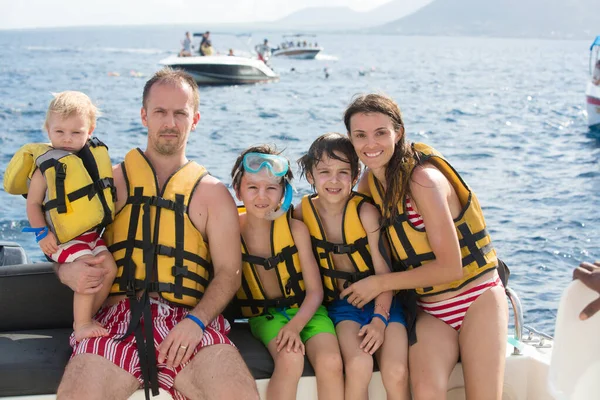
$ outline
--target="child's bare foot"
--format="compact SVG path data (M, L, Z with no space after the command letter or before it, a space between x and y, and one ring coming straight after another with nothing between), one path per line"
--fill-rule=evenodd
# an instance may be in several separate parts
M76 342L79 342L84 339L94 337L104 336L108 335L108 331L98 322L94 320L89 321L91 322L77 326L77 324L74 324L74 334Z

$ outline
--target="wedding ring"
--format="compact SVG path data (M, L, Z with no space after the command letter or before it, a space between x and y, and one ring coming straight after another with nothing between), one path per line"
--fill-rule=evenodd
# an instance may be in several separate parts
M187 350L187 346L181 345L180 344L180 348L184 350Z

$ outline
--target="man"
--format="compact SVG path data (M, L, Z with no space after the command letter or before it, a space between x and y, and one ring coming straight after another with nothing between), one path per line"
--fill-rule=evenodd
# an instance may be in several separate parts
M118 215L105 236L119 269L107 305L96 317L110 332L109 336L70 342L74 350L57 393L58 399L126 399L145 383L147 398L150 385L155 395L158 384L175 398L206 399L258 399L254 381L238 352L228 339L229 324L220 314L240 286L241 270L240 234L236 207L226 187L199 165L186 159L185 152L189 134L200 120L198 88L192 77L183 72L165 68L157 73L145 84L141 114L142 124L148 128L147 150L134 149L127 154L123 163L113 168ZM57 273L61 281L79 293L91 293L100 290L100 281L105 272L96 267L102 260L88 259L58 266Z

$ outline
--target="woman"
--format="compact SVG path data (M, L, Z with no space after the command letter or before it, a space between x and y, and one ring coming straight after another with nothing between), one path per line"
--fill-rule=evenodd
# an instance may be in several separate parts
M376 94L358 96L346 109L344 121L355 150L367 169L359 184L359 191L372 195L383 216L383 226L390 242L393 258L393 273L369 277L353 284L340 294L357 307L361 307L383 291L416 289L419 307L416 325L417 343L409 348L409 368L414 399L438 399L446 397L448 378L459 358L463 363L467 399L501 399L504 370L508 312L504 289L497 273L497 260L477 198L452 167L438 152L424 144L407 144L400 108L391 98Z

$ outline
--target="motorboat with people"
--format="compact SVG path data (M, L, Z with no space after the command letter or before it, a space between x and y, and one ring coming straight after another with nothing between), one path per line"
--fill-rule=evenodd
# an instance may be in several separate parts
M597 36L592 44L590 48L590 56L589 61L590 79L587 84L586 93L586 99L588 122L589 129L600 129L600 36Z
M0 242L0 304L3 304L0 327L0 399L27 399L32 400L53 399L71 352L68 338L72 331L72 291L57 280L51 263L31 263L22 247L13 242ZM600 343L589 333L600 328L600 313L583 322L578 320L576 311L565 311L562 302L558 314L556 330L557 340L524 324L521 305L517 294L508 286L506 292L514 314L514 333L508 335L503 393L504 400L535 400L555 398L577 400L597 398L600 391L597 372L600 368ZM229 336L236 345L255 378L261 398L265 399L267 387L274 367L272 359L265 347L251 335L248 323L237 319ZM298 388L297 399L317 399L316 379L313 370L307 360ZM466 398L462 367L459 362L450 376L447 399L457 400ZM375 371L368 390L370 399L385 399L386 395L380 373ZM590 290L589 294L578 300L588 302L598 295ZM138 390L130 399L144 399L144 390ZM157 399L167 399L171 396L162 390ZM591 335L587 340L574 336L579 334ZM575 310L583 309L582 304L575 304Z
M223 55L206 56L180 57L174 55L160 61L160 64L174 68L182 69L191 74L199 85L226 85L247 84L271 82L279 80L279 75L274 72L270 67L261 60L244 57Z
M210 55L202 55L198 52L194 52L192 56L188 57L183 57L176 55L170 56L158 62L163 65L181 69L191 74L199 85L229 85L262 83L278 81L279 77L268 64L268 59L257 59L249 55L235 55L231 49L227 54L216 54L209 42ZM194 33L193 36L196 42L194 49L207 49L200 42L201 38L205 37L206 33Z
M316 40L316 35L298 34L292 35L284 35L282 41L277 48L271 49L272 55L274 57L281 57L295 59L315 59L319 53L323 50L323 47L319 46Z

